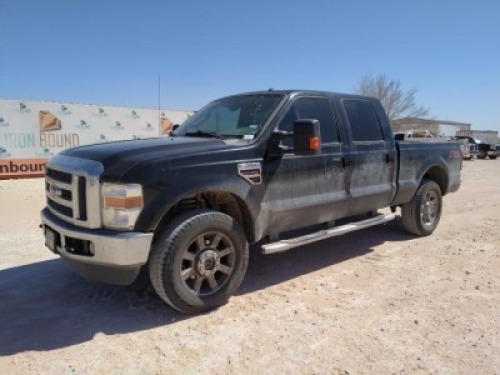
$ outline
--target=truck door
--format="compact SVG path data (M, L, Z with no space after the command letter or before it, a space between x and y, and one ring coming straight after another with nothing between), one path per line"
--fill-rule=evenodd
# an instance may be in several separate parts
M349 210L350 215L358 214L367 212L388 206L391 201L396 189L396 150L390 129L384 129L376 109L369 100L355 99L342 99L341 104L344 109L351 137L350 148L350 155L346 156L349 166L348 193L351 198Z
M343 162L343 145L340 138L338 124L335 118L330 101L324 97L299 97L290 103L278 124L278 129L292 131L294 120L301 119L317 119L320 123L322 146L321 154L312 156L296 156L290 153L273 159L265 163L264 171L266 190L263 202L264 208L268 212L270 233L277 233L309 225L330 221L345 215L348 207L346 185L346 175ZM286 139L282 141L284 145L293 147L292 139Z

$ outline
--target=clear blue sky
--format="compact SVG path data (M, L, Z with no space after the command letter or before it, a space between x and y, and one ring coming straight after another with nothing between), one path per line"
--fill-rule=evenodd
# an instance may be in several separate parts
M472 123L475 130L500 130L500 0L343 1L325 0L152 0L148 1L110 0L0 0L0 98L28 99L150 107L158 107L158 75L161 74L161 107L165 109L197 109L208 101L224 95L252 90L300 88L350 92L363 76L383 74L400 81L404 89L416 88L418 104L428 108L435 118Z

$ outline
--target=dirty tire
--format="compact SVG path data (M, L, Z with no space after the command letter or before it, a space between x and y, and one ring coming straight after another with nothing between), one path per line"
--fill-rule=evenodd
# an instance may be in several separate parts
M149 266L151 281L156 292L162 299L174 308L182 312L192 314L202 312L225 304L231 295L235 293L244 278L248 263L249 252L246 238L240 226L232 217L218 212L206 210L193 210L182 214L175 218L165 229L154 245L150 259Z
M424 180L420 185L412 199L407 203L402 206L401 212L404 229L410 233L421 236L426 236L432 234L439 222L442 210L442 197L440 188L435 181Z

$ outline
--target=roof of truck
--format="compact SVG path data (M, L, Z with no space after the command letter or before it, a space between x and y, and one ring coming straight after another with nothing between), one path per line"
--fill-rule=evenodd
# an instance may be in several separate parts
M294 89L280 90L269 89L266 90L247 92L231 95L228 96L243 95L263 95L270 94L293 95L309 95L320 96L339 97L346 98L346 97L353 98L364 99L377 100L372 97L354 94L343 93L317 90Z

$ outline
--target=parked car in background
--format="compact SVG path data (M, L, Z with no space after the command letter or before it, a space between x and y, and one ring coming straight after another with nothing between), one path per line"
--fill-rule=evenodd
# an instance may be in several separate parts
M470 145L475 145L477 148L477 159L485 159L487 156L491 159L496 159L499 152L494 144L490 144L478 139L472 137L464 136L456 136L455 139L467 139Z
M466 160L472 160L473 157L478 155L479 151L478 145L477 145L473 143L469 143L469 139L458 139L456 140L460 142L461 146L460 146L462 154L462 158Z
M477 144L473 143L471 143L467 140L466 140L468 144L471 157L476 156L476 158L479 153L479 148Z
M460 144L460 148L462 156L463 159L467 160L471 160L473 156L470 149L470 144L469 146L468 140L458 140ZM475 145L474 145L474 146L478 147Z

